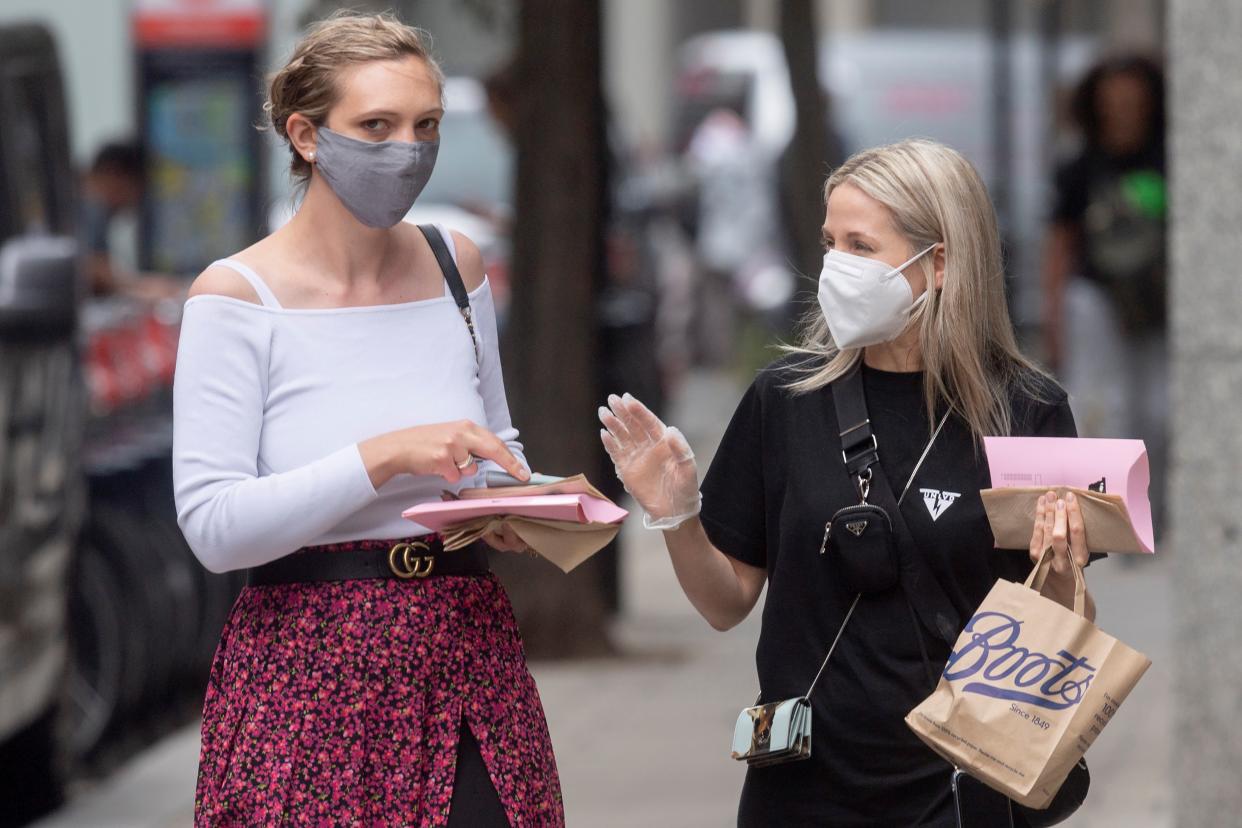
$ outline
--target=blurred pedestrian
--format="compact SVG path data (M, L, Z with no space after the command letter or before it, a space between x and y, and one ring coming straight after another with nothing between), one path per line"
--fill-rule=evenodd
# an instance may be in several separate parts
M1073 499L1040 499L1029 550L996 550L979 492L989 478L979 439L985 435L1074 436L1075 424L1064 391L1019 352L1006 309L998 231L992 206L977 172L959 153L933 142L915 140L861 152L845 162L828 180L820 302L798 347L760 373L739 404L700 488L694 456L678 430L666 427L636 399L610 397L601 437L628 489L645 512L645 525L662 530L678 578L691 603L717 629L728 629L747 617L767 585L757 656L761 705L810 696L813 743L805 760L749 769L741 792L740 826L815 825L956 826L950 766L920 741L903 722L907 713L932 692L958 633L998 578L1022 579L1050 545L1055 558L1045 594L1071 607L1075 581L1069 557L1081 566L1089 561L1079 506ZM826 555L825 523L842 508L856 507L861 498L891 514L900 554L850 556L839 537ZM851 420L838 419L838 407L853 407Z
M441 538L401 519L402 509L481 482L486 469L530 479L503 388L493 301L476 245L442 226L415 227L402 221L432 173L440 138L443 78L422 34L387 14L336 16L314 27L271 81L267 110L274 131L290 149L292 174L306 187L296 215L271 236L202 272L186 302L176 376L174 471L179 523L196 554L213 571L248 568L248 584L232 610L212 667L205 699L195 819L197 825L304 823L474 826L563 825L560 786L545 719L505 591L478 545L445 554ZM506 526L485 538L495 548L520 552L526 545Z
M683 158L697 181L696 253L701 269L696 298L695 339L699 364L715 367L729 366L738 348L739 308L745 300L756 299L764 312L782 306L793 290L793 279L786 269L770 267L783 261L783 252L773 248L777 236L777 176L774 161L766 156L748 123L735 106L719 105L707 113L691 135Z
M119 141L106 144L100 148L82 179L80 198L79 231L87 283L93 296L124 293L140 297L153 298L180 295L184 288L181 281L163 274L130 272L118 263L112 249L110 237L115 220L122 215L136 215L140 209L146 181L145 152L139 143L132 141Z
M1167 456L1167 220L1164 81L1160 65L1147 57L1128 55L1104 60L1089 71L1076 91L1072 110L1082 137L1082 149L1056 172L1054 205L1045 253L1044 329L1047 358L1060 371L1079 406L1085 434L1144 439L1151 463L1153 511L1158 533L1162 524Z

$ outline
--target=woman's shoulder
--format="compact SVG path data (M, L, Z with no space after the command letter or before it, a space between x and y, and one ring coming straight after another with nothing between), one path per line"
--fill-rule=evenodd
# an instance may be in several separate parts
M1012 434L1019 435L1037 433L1045 429L1046 424L1062 418L1070 412L1068 394L1055 378L1039 369L1029 366L1016 366L1011 371L1007 383L1012 421Z
M481 251L471 239L459 231L450 230L457 256L457 264L467 291L472 292L483 284L485 276L485 267Z
M485 275L483 256L477 245L465 234L441 224L433 224L450 249L467 292L473 292L483 284ZM416 226L408 226L405 239L412 249L429 249L429 243L423 238L421 229Z
M264 305L255 281L259 278L255 273L264 270L263 264L267 259L266 252L273 238L269 236L230 256L217 260L206 267L192 282L188 295L189 300L201 296L213 296L242 301L254 305Z
M822 371L825 362L821 356L787 351L757 371L745 395L745 400L766 412L765 419L774 418L783 421L787 416L800 417L807 412L822 410L822 395L831 393L830 386L815 384L808 386L802 384Z
M262 305L261 300L256 290L244 276L232 267L217 262L210 265L195 278L190 287L188 294L188 300L200 297L218 297L238 300L256 305Z
M182 342L201 341L208 343L207 347L226 347L230 344L246 343L251 347L258 347L269 340L273 322L273 310L265 304L259 292L264 286L255 283L258 277L245 275L248 265L237 255L211 263L195 278L188 293L181 318Z
M787 396L794 393L793 384L805 379L820 371L824 366L823 357L797 352L785 352L757 372L754 381L754 386L761 389L766 393Z
M754 373L754 378L750 383L750 393L766 400L790 396L793 392L790 386L809 375L806 369L815 363L805 355L797 354L783 354Z
M1011 369L1008 384L1013 405L1044 406L1059 406L1067 401L1068 393L1053 376L1038 368L1020 365Z

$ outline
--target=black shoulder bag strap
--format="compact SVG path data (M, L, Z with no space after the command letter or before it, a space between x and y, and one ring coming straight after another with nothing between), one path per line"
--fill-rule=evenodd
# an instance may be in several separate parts
M481 364L480 350L467 290L454 260L437 226L419 223L418 227L428 242L444 276L446 282L469 331L476 356L476 366Z
M833 397L840 429L844 462L851 479L856 479L862 492L868 495L889 514L900 553L901 583L907 598L922 624L937 638L953 647L961 628L961 619L942 587L920 555L880 462L878 444L870 425L862 380L860 364L832 383Z

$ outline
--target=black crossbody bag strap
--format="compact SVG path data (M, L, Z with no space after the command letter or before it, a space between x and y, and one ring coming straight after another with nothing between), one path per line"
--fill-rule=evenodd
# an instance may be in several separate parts
M418 227L428 242L437 261L456 304L469 330L476 357L476 365L481 364L481 355L468 294L461 275L453 258L438 228L428 224L419 224Z
M843 456L847 471L865 493L869 491L872 500L889 514L900 555L901 584L908 600L922 624L937 638L953 647L962 626L960 617L944 590L920 555L880 461L877 443L868 418L860 364L832 383L833 399L841 432Z
M901 560L901 582L908 606L915 617L912 621L929 681L934 688L936 680L930 669L928 656L921 636L917 636L919 622L952 648L961 628L960 617L918 551L879 459L878 444L870 427L860 365L832 383L834 403L842 436L842 448L847 469L863 493L868 490L874 502L889 513ZM1074 813L1085 799L1090 785L1090 775L1084 758L1080 759L1046 810L1033 810L1015 803L1011 805L1013 813L1021 814L1027 825L1042 828L1060 823Z

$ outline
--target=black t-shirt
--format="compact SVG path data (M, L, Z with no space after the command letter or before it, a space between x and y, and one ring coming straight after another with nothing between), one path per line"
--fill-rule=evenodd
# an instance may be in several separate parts
M703 482L702 522L712 543L731 557L768 570L768 587L756 660L764 703L805 694L853 598L818 553L826 521L838 509L858 502L858 495L844 468L831 387L800 394L784 388L794 377L787 359L762 371L741 400ZM950 646L921 631L900 587L861 600L813 696L812 756L809 760L749 770L742 796L739 825L821 825L844 826L952 825L948 766L904 725L904 716L933 690L916 635L921 635L935 675L942 670ZM990 486L986 461L964 421L950 417L912 483L900 508L920 552L963 620L969 618L998 577L1021 581L1031 570L1026 551L996 550L978 490ZM883 372L863 367L863 383L880 459L898 497L931 434L923 398L922 374ZM1077 436L1065 393L1048 381L1045 401L1014 399L1014 435Z
M1057 169L1053 219L1077 229L1077 263L1082 276L1101 284L1112 296L1123 325L1131 333L1164 329L1166 314L1166 228L1167 196L1163 152L1155 149L1130 156L1117 157L1089 150Z

